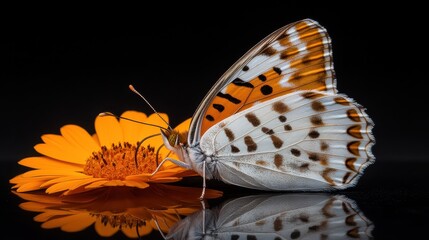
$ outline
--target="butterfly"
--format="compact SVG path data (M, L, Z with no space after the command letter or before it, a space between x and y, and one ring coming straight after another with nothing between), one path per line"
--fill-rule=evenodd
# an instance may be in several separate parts
M205 209L188 216L171 227L165 239L233 239L372 239L372 233L374 225L359 209L354 201L342 195L333 196L317 193L303 193L299 194L269 194L245 196L227 201L213 209Z
M164 158L163 162L168 161L193 170L203 177L203 190L206 185L206 179L217 179L227 183L247 188L274 191L296 190L311 191L344 189L355 185L366 167L376 160L371 151L375 139L372 133L373 123L363 107L347 96L337 92L332 52L331 40L326 30L315 20L305 19L287 25L273 32L254 46L223 74L206 95L194 113L186 138L183 133L161 130L165 146L181 159Z

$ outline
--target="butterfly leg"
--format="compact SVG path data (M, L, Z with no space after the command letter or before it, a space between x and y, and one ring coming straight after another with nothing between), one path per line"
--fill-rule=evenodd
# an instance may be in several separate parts
M203 161L203 188L202 193L200 197L200 200L204 199L205 192L206 186L206 161Z
M181 167L188 169L192 169L191 166L183 162L176 159L170 158L165 158L158 166L151 175L152 176L156 174L164 163L168 161L169 161Z

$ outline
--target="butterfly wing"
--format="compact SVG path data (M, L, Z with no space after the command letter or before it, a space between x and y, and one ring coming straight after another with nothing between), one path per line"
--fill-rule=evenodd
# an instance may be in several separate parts
M206 209L187 217L171 228L166 239L293 239L372 239L373 224L358 208L354 201L341 195L333 196L321 194L306 194L261 195L247 196L228 201L213 209Z
M217 229L214 231L219 239L357 239L371 239L372 235L373 224L361 213L354 201L340 195L336 196L332 196L319 194L282 194L284 195L250 196L235 199L223 205L220 211L216 223Z
M188 143L198 142L201 136L213 125L229 116L246 109L253 105L290 92L303 89L325 91L331 93L336 93L336 86L331 47L331 41L325 29L313 20L305 19L288 25L275 31L257 44L233 65L215 84L203 100L195 113L191 123Z
M215 177L225 182L249 188L268 190L298 190L343 189L354 185L366 167L374 161L374 157L371 152L374 139L371 132L373 124L362 107L346 96L317 91L298 91L293 93L285 95L266 101L226 118L208 130L201 139L200 146L207 156L215 156L214 171Z

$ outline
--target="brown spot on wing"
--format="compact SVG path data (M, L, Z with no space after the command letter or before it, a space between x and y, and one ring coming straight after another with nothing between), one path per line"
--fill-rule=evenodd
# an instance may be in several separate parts
M319 137L320 136L319 132L315 130L311 130L308 135L309 137L314 139Z
M277 112L278 113L282 114L288 111L289 109L289 107L284 103L280 101L275 102L272 106L273 110Z
M283 223L281 218L279 217L277 217L274 222L273 225L274 225L273 227L275 231L279 231L283 229Z
M275 54L276 54L277 51L273 48L272 47L268 47L262 51L261 54L269 56L271 56Z
M235 138L234 133L228 128L224 128L225 133L228 138L228 139L231 143Z
M239 148L233 145L231 145L231 151L232 153L236 153L240 152Z
M355 109L349 109L347 112L347 114L348 118L355 122L360 122L361 120L360 121L360 117L359 115Z
M299 166L299 170L302 172L309 170L309 163L303 163L303 164Z
M351 105L350 104L350 102L345 99L341 97L338 97L334 98L334 101L338 104L345 106Z
M331 206L332 208L333 202L336 200L332 198L330 199L329 199L322 209L322 211L321 209L323 215L327 218L331 218L336 216L336 215L330 212Z
M319 224L321 225L313 225L308 227L309 231L318 231L323 229L326 228L327 224L327 223L326 219L325 221L323 221Z
M329 147L329 145L325 142L321 142L321 143L320 147L321 151L326 151Z
M262 166L266 166L267 164L268 163L263 160L258 160L257 159L256 164Z
M344 175L342 183L344 184L349 183L347 182L350 176L351 176L351 172L348 172Z
M352 229L347 232L347 236L351 237L352 238L357 238L361 237L359 235L359 227L356 227Z
M348 143L347 148L349 152L357 156L360 156L359 151L360 141L355 141Z
M288 124L286 125L284 125L284 129L287 131L293 130L292 129L292 127Z
M247 235L246 239L249 240L258 240L256 236L254 235L249 235L251 234Z
M257 148L257 144L253 141L252 137L248 136L245 136L244 138L244 142L247 147L247 151L250 152L252 152L256 150Z
M357 172L355 168L354 163L358 160L355 158L347 158L345 162L346 167L351 170L355 172Z
M283 156L280 154L276 154L274 157L274 163L277 168L280 168L283 164Z
M333 180L330 176L331 173L336 171L335 170L335 169L330 168L326 168L322 173L323 174L321 174L324 179L331 185L335 185L335 184Z
M245 115L245 116L250 123L255 127L260 125L260 121L258 117L253 113L248 113L246 114Z
M343 211L347 214L351 213L350 212L350 210L345 202L342 202L342 205Z
M301 154L300 150L293 148L290 150L293 155L297 157L299 157Z
M354 219L354 218L356 214L355 214L348 216L345 220L346 225L351 226L356 226L357 224Z
M291 239L296 239L300 237L300 231L296 229L291 233L290 237L291 235Z
M319 112L324 111L326 110L325 106L319 101L313 101L311 105L312 109Z
M256 222L255 225L260 226L264 225L266 222L265 220L260 220Z
M261 130L263 133L270 135L274 134L274 131L273 130L266 127L262 127Z
M361 132L361 125L354 125L352 126L347 129L347 133L351 136L355 138L362 139L363 139Z
M311 123L316 126L320 126L324 124L321 118L322 117L315 115L317 116L312 116L310 119Z
M303 213L301 214L300 214L299 218L301 221L306 223L309 222L309 216Z
M274 147L278 149L282 147L283 143L283 141L278 137L274 135L270 135L270 137L274 146Z
M314 92L308 91L310 92L305 92L301 94L302 97L308 99L316 99L321 97L324 96L324 95L320 93Z

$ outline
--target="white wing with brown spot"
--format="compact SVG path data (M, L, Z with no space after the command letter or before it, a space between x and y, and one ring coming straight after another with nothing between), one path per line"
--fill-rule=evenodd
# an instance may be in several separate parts
M212 156L213 161L208 162L208 169L215 169L214 174L223 181L232 184L250 188L269 190L303 190L342 189L355 185L358 179L366 167L374 161L374 157L371 152L371 148L374 143L374 139L371 132L373 123L361 107L347 96L316 91L297 91L259 104L225 119L208 130L201 139L200 146L203 152L208 156Z
M372 233L374 226L357 207L354 201L341 195L333 196L322 194L284 194L280 195L259 195L242 197L229 201L214 209L201 211L186 218L170 229L167 239L293 239L372 239Z

